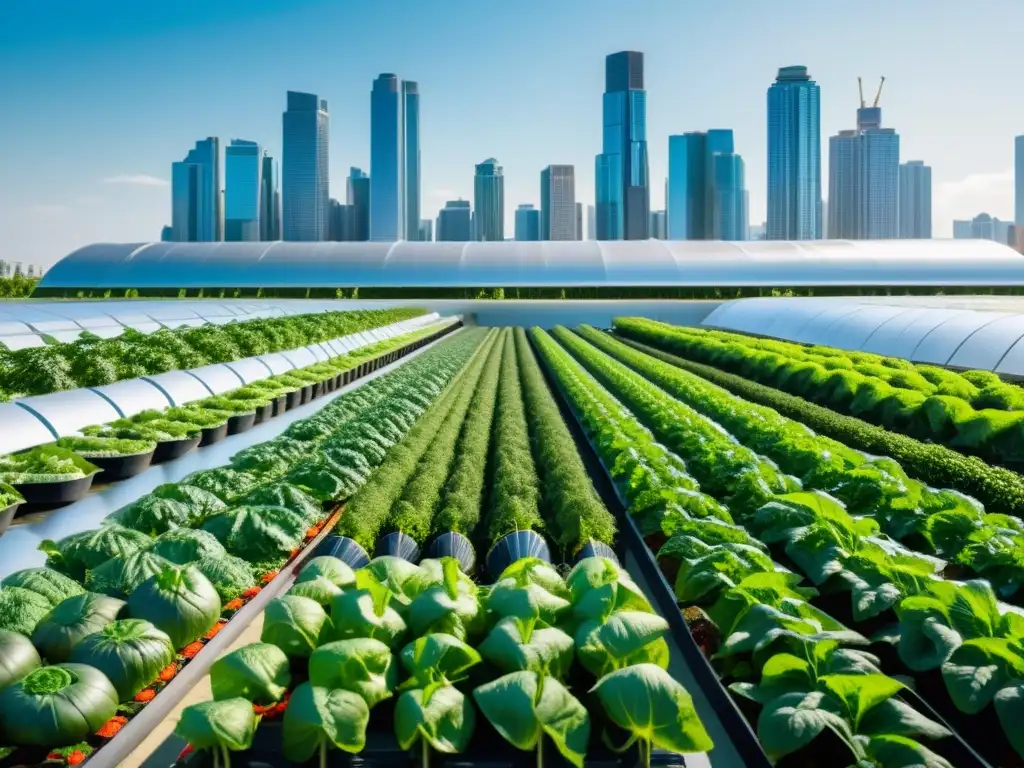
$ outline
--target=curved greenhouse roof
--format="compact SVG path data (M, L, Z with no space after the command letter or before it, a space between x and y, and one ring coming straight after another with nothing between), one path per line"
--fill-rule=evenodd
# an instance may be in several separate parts
M452 287L755 286L987 286L1024 285L1024 257L1007 246L983 240L810 241L640 241L494 242L299 243L295 242L94 244L71 253L46 273L39 286L45 289L316 287L431 288Z

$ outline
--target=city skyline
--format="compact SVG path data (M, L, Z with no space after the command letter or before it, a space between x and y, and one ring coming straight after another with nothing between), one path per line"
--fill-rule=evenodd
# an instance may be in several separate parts
M379 72L395 71L417 80L425 99L422 120L423 217L432 217L447 199L472 197L472 166L480 157L497 156L506 168L506 220L520 202L536 201L536 174L549 163L575 164L578 201L593 202L593 157L601 148L602 57L617 50L638 50L645 54L652 209L662 209L668 135L717 126L734 128L737 152L745 158L751 223L765 220L765 89L780 66L806 64L822 89L822 136L847 127L858 76L887 76L887 123L901 132L903 158L924 160L933 170L935 236L951 236L953 219L969 219L981 212L1013 220L1013 140L1024 131L1024 106L999 95L1010 91L1015 62L1023 58L1007 35L1024 8L1000 2L998 30L949 4L908 3L895 8L868 0L854 10L799 2L792 10L797 27L750 2L668 13L660 3L638 1L630 13L600 0L585 5L569 0L554 4L526 3L517 9L479 8L467 2L426 3L403 16L411 27L364 43L353 38L321 64L312 52L331 28L379 24L399 7L395 2L342 10L319 3L257 3L240 19L232 1L212 10L188 1L176 5L173 23L158 3L144 9L126 5L117 20L99 27L70 4L65 13L18 7L0 10L1 70L20 73L10 92L19 119L6 121L3 138L20 148L2 157L4 177L16 181L0 196L0 226L7 235L2 258L49 263L87 242L151 240L168 221L169 164L200 136L247 136L280 160L280 102L286 89L308 90L332 103L330 184L337 197L349 165L369 166L367 86ZM983 64L1000 52L982 83L940 53L952 46ZM200 44L221 48L238 62L212 70L191 52ZM566 45L549 45L558 23L571 19L578 28ZM730 18L730 46L715 45L705 30ZM247 42L273 29L281 32L270 56ZM823 33L837 27L873 41L865 47ZM301 31L313 33L309 44L281 48ZM36 108L46 101L60 105L61 121ZM67 60L75 60L74 77L57 77ZM561 71L556 88L544 88L551 71ZM946 93L958 91L957 109L949 110ZM883 10L887 23L879 30L870 21ZM542 10L552 27L531 23ZM437 56L459 43L458 55ZM544 55L528 53L534 40Z

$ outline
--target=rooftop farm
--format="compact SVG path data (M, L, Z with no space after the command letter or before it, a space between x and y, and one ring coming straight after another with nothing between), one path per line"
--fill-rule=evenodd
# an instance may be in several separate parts
M194 670L209 671L211 698L183 710L175 731L189 746L177 760L182 767L328 765L351 755L396 764L675 765L890 768L1024 766L1024 522L1024 490L1013 453L1018 387L993 376L622 317L611 328L423 328L268 384L194 407L226 419L248 407L273 409L290 392L330 379L341 392L320 388L324 403L274 437L235 452L229 462L157 487L111 514L100 527L41 545L47 563L4 576L0 593L0 765L110 765L137 739L144 717L180 699ZM37 465L99 472L105 445L129 455L186 436L200 443L215 421L170 411L90 428L79 437L0 460L0 509ZM342 376L370 360L392 364L376 377ZM252 621L262 622L258 643L227 642Z

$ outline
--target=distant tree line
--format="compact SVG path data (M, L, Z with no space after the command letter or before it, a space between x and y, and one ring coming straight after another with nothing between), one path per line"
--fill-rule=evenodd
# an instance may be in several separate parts
M0 277L0 299L17 298L25 298L30 296L35 288L39 278L18 275L10 277Z

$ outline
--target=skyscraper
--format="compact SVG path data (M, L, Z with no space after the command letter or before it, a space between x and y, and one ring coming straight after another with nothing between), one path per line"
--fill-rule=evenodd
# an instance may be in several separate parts
M289 241L324 241L329 236L329 116L327 102L312 94L288 91L287 108L283 115L283 142L282 165L283 239Z
M540 234L540 227L541 213L531 204L520 204L515 213L515 241L538 241L541 239Z
M870 108L862 101L857 113L857 129L842 131L829 139L829 181L827 231L831 239L895 239L899 232L899 136L894 130L881 127L881 112L877 98Z
M775 83L767 90L768 157L767 180L768 213L766 239L771 240L819 239L821 232L820 108L820 88L810 77L805 66L780 67Z
M220 163L219 138L209 137L204 140L197 141L183 161L172 163L172 224L173 240L181 242L206 242L223 240L220 189Z
M373 180L370 190L370 212L369 239L376 241L414 240L418 238L420 217L420 141L419 120L420 108L418 84L412 81L402 81L394 73L382 73L374 81L371 93L371 155L370 174Z
M419 235L418 240L422 242L429 242L433 241L433 222L429 219L421 219L419 226Z
M1017 226L1024 226L1024 135L1015 137L1015 154L1014 179L1015 201L1015 222Z
M404 175L405 191L406 239L418 241L420 225L420 197L421 193L420 168L419 94L417 82L403 80L402 88L404 107L403 112L405 141L404 146L405 171Z
M575 202L575 240L579 241L583 239L583 207L581 202Z
M661 210L659 211L651 211L650 216L649 232L651 239L663 240L667 240L666 223L666 211Z
M747 195L745 187L745 168L742 158L734 152L734 137L731 129L715 129L705 132L691 132L669 137L669 174L666 186L666 237L671 240L745 240L747 236Z
M265 150L262 160L260 206L260 239L264 241L276 241L281 240L281 215L278 170L276 162Z
M596 215L595 206L591 205L587 205L587 240L596 240Z
M474 207L475 239L482 241L499 242L504 240L504 186L503 169L495 158L490 158L475 166L474 191Z
M350 240L351 236L351 206L341 203L332 197L329 201L329 234L327 239L331 241L345 242Z
M262 172L262 152L258 143L252 141L233 139L225 150L225 240L235 242L259 241L261 233L260 216L261 212Z
M953 225L953 239L981 239L992 240L1004 244L1011 244L1011 237L1014 228L1013 222L1003 221L986 213L982 213L970 220L954 220Z
M931 167L926 165L921 161L909 161L899 166L899 238L931 239L932 235L932 200Z
M540 208L540 240L548 240L567 241L576 239L575 206L575 184L574 165L549 165L541 173Z
M437 221L436 236L437 241L466 242L470 240L472 235L472 215L469 201L458 200L456 201L448 201L445 206L439 213Z
M370 178L360 169L352 166L347 181L347 203L351 210L351 223L352 227L350 235L353 241L361 242L369 240L370 222L371 183Z
M596 159L596 204L597 218L596 235L599 240L646 239L648 234L650 199L646 128L646 93L643 80L643 53L626 51L609 55L606 59L606 82L603 100L603 129L602 152Z

